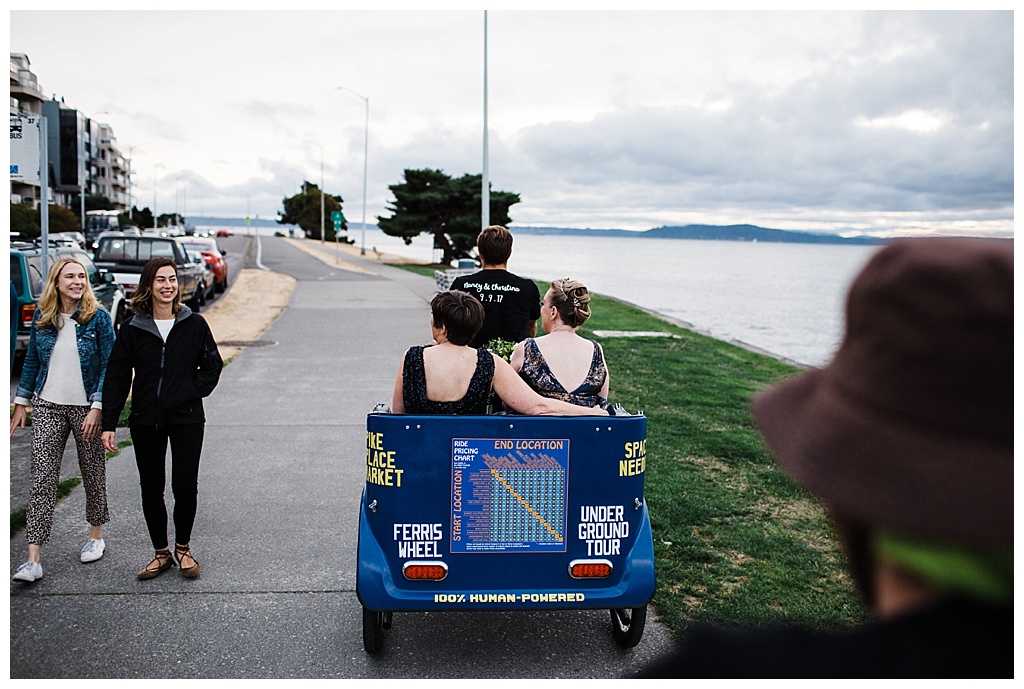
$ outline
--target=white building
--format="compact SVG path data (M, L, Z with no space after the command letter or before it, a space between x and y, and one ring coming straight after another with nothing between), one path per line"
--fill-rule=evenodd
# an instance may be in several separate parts
M11 52L10 57L10 114L34 113L47 119L50 192L50 202L69 207L79 202L75 212L82 213L81 195L100 195L110 200L117 210L130 211L130 166L119 148L111 126L91 119L83 113L54 98L46 101L26 54ZM39 205L40 183L11 182L11 202Z
M10 53L10 114L32 113L41 116L41 104L44 98L36 76L31 70L28 56L22 53ZM41 182L11 181L11 203L23 203L38 207L40 200Z
M90 193L106 196L119 210L130 210L129 187L129 170L127 162L117 146L112 128L107 123L98 123L98 157L92 159L93 173L90 178Z

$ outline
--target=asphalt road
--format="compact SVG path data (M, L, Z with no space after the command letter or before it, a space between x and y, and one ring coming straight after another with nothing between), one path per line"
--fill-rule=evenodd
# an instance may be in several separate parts
M366 261L374 276L330 267L276 238L263 238L261 257L266 268L291 275L298 280L287 309L262 336L263 346L248 347L224 371L219 386L206 402L207 426L200 480L199 510L191 545L204 570L197 580L184 580L175 569L152 581L140 582L134 576L152 554L141 513L133 452L129 446L108 463L108 490L112 520L105 530L108 551L102 560L83 566L76 557L84 535L84 492L80 488L58 505L52 539L43 552L44 578L32 585L10 584L11 678L617 678L637 670L671 645L665 629L651 613L643 640L635 649L621 650L612 639L608 611L396 613L381 654L368 656L362 647L361 608L355 592L358 510L365 469L365 416L377 402L389 400L398 362L406 347L427 340L432 279ZM11 565L23 559L24 540L11 540Z

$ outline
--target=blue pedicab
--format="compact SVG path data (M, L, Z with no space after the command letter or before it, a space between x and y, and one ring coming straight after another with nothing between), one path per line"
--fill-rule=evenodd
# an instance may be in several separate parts
M379 652L394 611L610 609L613 638L625 648L640 642L655 584L652 534L644 493L646 417L430 416L372 413L367 416L366 482L361 500L356 591L363 608L363 641L367 653Z

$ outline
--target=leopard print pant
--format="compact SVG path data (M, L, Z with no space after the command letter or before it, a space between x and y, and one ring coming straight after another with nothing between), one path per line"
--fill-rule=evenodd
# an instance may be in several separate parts
M86 493L86 518L89 524L96 526L107 523L109 519L106 489L106 456L100 437L87 441L83 438L82 426L90 407L86 406L52 404L35 396L32 401L32 456L31 471L32 487L27 512L26 538L29 544L45 544L49 539L52 526L62 460L69 433L74 436L79 459L79 465Z

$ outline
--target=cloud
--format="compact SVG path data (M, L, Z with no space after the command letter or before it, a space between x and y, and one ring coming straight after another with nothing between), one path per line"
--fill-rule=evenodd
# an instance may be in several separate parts
M634 228L690 222L751 222L779 227L873 228L975 226L1006 231L1013 224L1013 12L616 12L489 12L489 168L494 188L523 196L511 212L517 223ZM12 50L28 52L40 81L88 114L106 111L123 149L135 144L136 194L145 203L156 183L161 207L187 183L189 206L212 214L237 215L243 206L267 214L307 179L320 184L322 156L325 188L344 197L350 213L362 203L365 102L337 88L344 85L370 97L367 218L381 214L405 168L438 167L455 176L482 171L482 12L32 12L11 12ZM110 69L82 72L80 62L98 34L145 37L147 46Z
M867 16L863 30L866 42L846 54L835 54L826 69L779 88L735 87L729 91L728 107L623 107L582 122L566 121L536 124L523 129L510 149L518 150L521 176L512 175L524 198L539 207L565 203L566 196L576 194L597 213L630 205L676 203L679 210L739 210L756 222L760 209L878 212L963 211L967 218L995 211L1013 212L1012 27L1004 15L952 17L917 22L918 16ZM906 46L879 55L874 45L893 35ZM906 125L926 120L928 127Z

